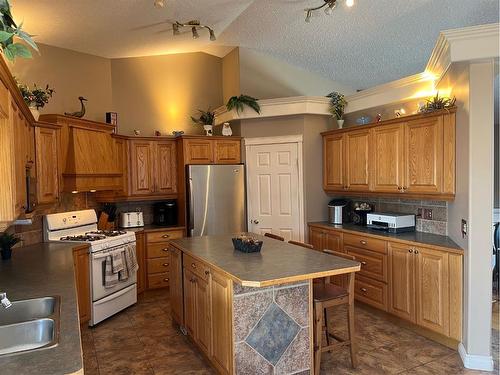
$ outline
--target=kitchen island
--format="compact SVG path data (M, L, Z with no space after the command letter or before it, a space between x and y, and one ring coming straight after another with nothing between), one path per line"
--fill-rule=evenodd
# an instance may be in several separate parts
M313 312L312 279L355 272L361 268L359 263L253 234L248 234L264 241L261 252L246 254L234 250L230 235L183 238L174 240L169 244L170 262L170 294L173 319L194 342L221 374L280 374L313 373Z

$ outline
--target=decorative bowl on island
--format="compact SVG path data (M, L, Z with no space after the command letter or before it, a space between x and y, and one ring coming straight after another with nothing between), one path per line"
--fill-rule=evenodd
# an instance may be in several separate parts
M262 247L263 241L255 239L255 238L248 236L242 236L244 235L232 238L233 245L235 249L235 250L246 253L260 252Z

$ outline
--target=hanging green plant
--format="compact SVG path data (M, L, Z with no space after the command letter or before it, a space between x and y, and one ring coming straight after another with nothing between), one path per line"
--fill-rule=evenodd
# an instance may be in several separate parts
M0 48L8 60L14 61L16 57L31 58L32 54L28 47L21 43L17 42L18 38L23 41L36 51L39 52L38 48L31 35L22 30L22 23L17 25L12 16L10 4L8 0L0 0Z
M243 111L245 106L249 107L259 114L261 110L257 99L247 95L243 95L238 96L234 96L229 99L226 105L227 110L230 111L236 109L238 114Z

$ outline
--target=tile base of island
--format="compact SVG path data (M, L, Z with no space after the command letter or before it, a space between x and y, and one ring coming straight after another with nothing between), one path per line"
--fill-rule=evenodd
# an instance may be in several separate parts
M230 236L180 238L170 243L171 274L170 293L172 317L221 374L313 374L313 329L312 278L343 274L359 270L359 263L312 251L271 239L263 239L264 243L261 253L244 254L233 250Z

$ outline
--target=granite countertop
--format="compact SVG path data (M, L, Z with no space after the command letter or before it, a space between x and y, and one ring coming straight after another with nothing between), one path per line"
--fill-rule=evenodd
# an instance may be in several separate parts
M189 237L172 240L170 243L182 251L204 262L225 273L242 286L261 287L305 280L347 273L360 270L360 263L313 250L308 249L276 240L267 238L250 232L250 235L264 241L261 253L244 253L234 250L231 239L235 235L230 235L195 237Z
M72 249L76 244L48 243L41 243L34 245L14 249L11 260L7 261L0 261L0 290L6 292L11 301L47 296L61 296L60 334L59 343L56 347L7 356L0 356L0 374L70 374L83 373L83 365L74 271ZM0 307L0 316L3 311Z
M334 225L327 222L317 222L308 224L312 225L339 230L346 232L368 234L386 240L390 240L398 242L413 243L418 243L432 247L439 248L443 250L460 253L463 253L463 249L447 236L421 232L416 231L412 232L396 233L391 233L372 229L365 226L356 225L351 223L347 223L340 225Z
M121 228L121 227L118 229L134 232L152 231L173 230L180 229L178 230L183 230L186 228L182 226L160 226L152 224L148 224L141 227Z

